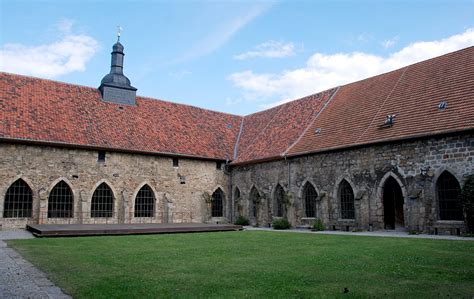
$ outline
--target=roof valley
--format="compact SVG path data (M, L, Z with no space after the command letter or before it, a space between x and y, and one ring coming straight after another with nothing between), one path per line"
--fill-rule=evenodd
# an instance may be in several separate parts
M245 117L244 115L241 120L240 129L238 134L237 137L234 148L233 156L233 160L235 160L236 159L238 155L238 151L240 139L242 134L244 125Z
M318 112L306 127L303 131L298 137L282 154L282 156L286 156L291 149L293 147L296 145L312 126L316 120L321 114L329 104L333 98L334 98L341 86L338 86L331 96L328 99L321 109Z

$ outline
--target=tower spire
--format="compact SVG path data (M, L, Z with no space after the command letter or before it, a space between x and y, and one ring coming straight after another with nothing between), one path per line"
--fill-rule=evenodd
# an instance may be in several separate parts
M117 27L117 42L120 42L120 39L121 33L123 29L119 24Z
M117 42L113 45L113 49L111 53L111 65L110 72L102 80L99 89L100 90L104 101L115 102L125 104L130 104L134 105L135 103L136 88L132 86L130 81L123 73L124 49L123 45L120 43L120 39L122 28L118 25L117 38Z

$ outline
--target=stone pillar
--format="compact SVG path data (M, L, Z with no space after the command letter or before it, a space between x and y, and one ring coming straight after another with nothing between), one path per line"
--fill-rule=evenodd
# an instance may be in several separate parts
M80 195L81 200L80 204L81 206L80 223L89 223L90 221L90 204L87 199L89 198L89 194L83 190L81 190Z
M38 193L39 197L38 216L38 224L43 224L47 223L47 213L48 205L47 196L47 192L44 188L40 189Z

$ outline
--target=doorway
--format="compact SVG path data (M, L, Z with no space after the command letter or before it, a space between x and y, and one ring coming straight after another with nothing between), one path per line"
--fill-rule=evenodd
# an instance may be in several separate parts
M385 229L402 229L405 227L404 220L404 200L402 191L399 184L393 177L389 177L386 181L383 190L384 221L384 225Z

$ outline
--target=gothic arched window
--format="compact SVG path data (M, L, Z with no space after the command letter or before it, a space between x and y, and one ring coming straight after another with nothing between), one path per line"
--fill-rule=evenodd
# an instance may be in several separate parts
M311 183L307 182L304 187L303 191L304 205L305 203L304 209L305 207L305 216L307 217L314 218L317 216L316 207L316 200L318 196L318 195L315 189Z
M284 200L285 192L283 188L278 184L275 190L274 199L274 212L276 217L284 217L285 215L285 211Z
M96 189L92 197L91 204L91 218L108 217L113 217L113 213L114 199L113 193L110 187L105 183L101 183Z
M212 218L213 217L223 217L223 203L224 195L223 191L219 188L212 194L211 209Z
M61 180L60 182L56 184L49 194L48 203L48 218L73 218L73 204L74 202L73 197L73 193L71 189L67 183Z
M344 180L340 183L339 188L339 193L341 212L341 218L344 219L354 219L355 217L354 193L350 184L345 180Z
M456 178L452 174L445 170L440 176L437 181L437 191L439 207L439 214L440 220L464 220L463 211L461 197L461 189L459 184Z
M138 192L135 198L134 213L134 217L153 217L155 208L155 198L153 190L148 185L144 185Z
M24 180L18 178L8 189L5 196L3 218L27 218L32 217L32 211L33 199L32 190Z

